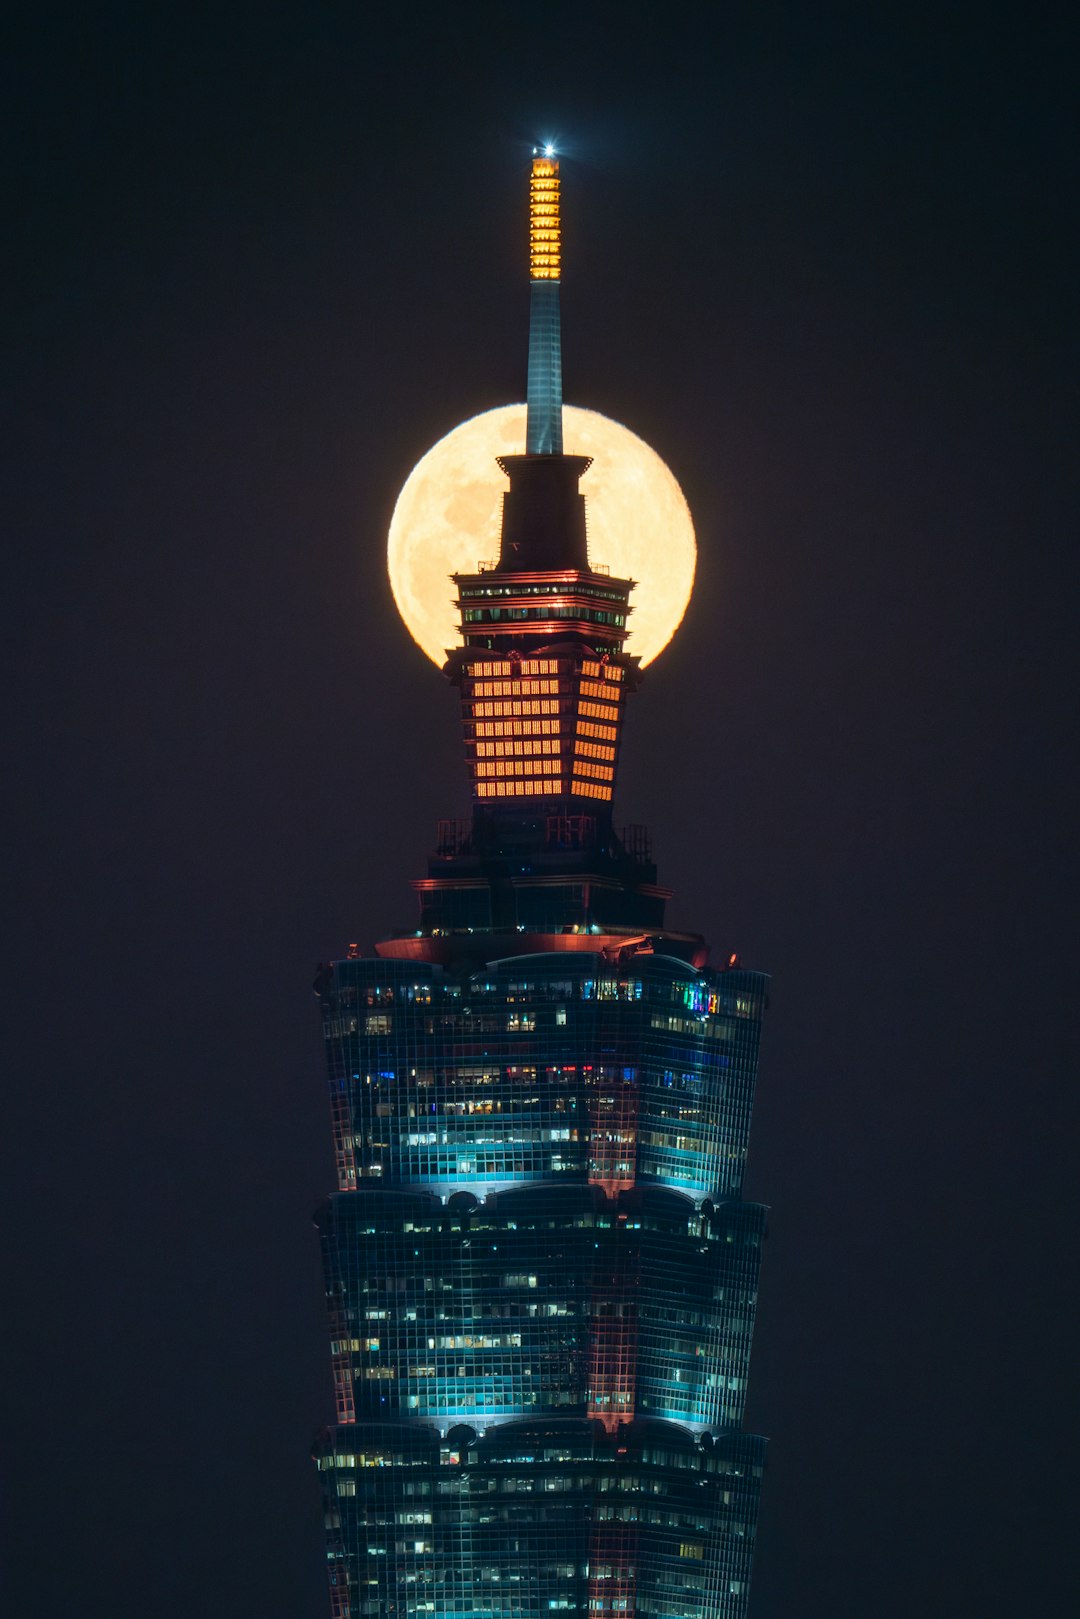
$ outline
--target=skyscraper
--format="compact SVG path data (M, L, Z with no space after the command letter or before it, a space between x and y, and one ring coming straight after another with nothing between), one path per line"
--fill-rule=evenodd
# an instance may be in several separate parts
M703 937L669 930L644 828L614 829L613 800L624 708L641 675L627 644L632 584L590 561L580 480L589 460L562 453L560 176L557 157L536 155L530 176L531 296L526 453L501 459L507 479L499 559L455 577L463 643L449 654L445 672L458 689L473 807L468 822L444 821L419 892L419 926L319 970L339 1188L319 1210L337 1413L315 1449L324 1495L332 1617L437 1615L437 1619L538 1619L551 1613L736 1619L745 1614L765 1441L741 1430L765 1209L740 1199L766 980L735 961L713 971Z

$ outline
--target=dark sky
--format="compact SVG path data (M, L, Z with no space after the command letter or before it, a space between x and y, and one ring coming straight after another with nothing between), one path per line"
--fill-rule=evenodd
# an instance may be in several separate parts
M673 919L774 974L748 1191L772 1206L748 1421L771 1439L752 1619L1000 1619L1067 1612L1075 1464L1069 1242L1076 1185L1071 1127L1074 1074L1076 541L1073 184L1067 40L1047 8L837 5L598 6L390 8L310 4L30 7L7 47L6 347L3 645L8 654L6 1001L10 1309L12 1619L326 1619L321 1522L308 1440L331 1409L313 1209L332 1181L312 964L413 921L412 893L438 818L467 806L453 697L399 626L383 572L384 533L399 484L432 440L472 413L524 394L524 173L531 140L553 133L564 144L566 396L621 419L657 447L681 480L700 530L699 584L682 633L633 701L620 816L650 823Z

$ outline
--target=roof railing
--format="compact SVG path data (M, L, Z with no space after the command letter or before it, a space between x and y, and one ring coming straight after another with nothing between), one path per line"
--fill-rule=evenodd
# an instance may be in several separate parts
M468 851L471 844L472 822L467 819L439 819L437 826L437 838L435 854L440 857L451 857Z
M635 861L643 864L651 862L651 831L645 824L633 823L619 829L619 839L627 853Z

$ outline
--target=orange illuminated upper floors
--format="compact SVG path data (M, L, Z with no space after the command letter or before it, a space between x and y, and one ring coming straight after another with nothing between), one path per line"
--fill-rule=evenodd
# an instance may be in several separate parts
M461 677L477 681L502 680L517 683L524 680L549 680L556 676L573 676L592 681L606 681L617 687L625 680L627 659L622 662L596 659L579 648L564 649L561 654L553 651L546 657L524 659L514 653L488 658L471 654L467 657L458 656L456 673ZM498 690L484 688L481 695L509 695L509 687ZM529 687L533 694L556 689L549 685ZM594 695L601 695L598 688Z
M621 709L631 665L574 652L544 657L487 658L468 655L468 648L457 663L456 677L460 685L467 761L477 799L573 796L610 801L615 778Z

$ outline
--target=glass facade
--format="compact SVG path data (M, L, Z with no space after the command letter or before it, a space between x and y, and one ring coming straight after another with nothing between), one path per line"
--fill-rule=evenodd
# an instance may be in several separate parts
M736 967L713 973L628 943L615 962L597 951L523 953L463 974L429 962L347 958L319 974L339 1189L319 1210L338 1423L319 1442L334 1613L477 1616L551 1614L743 1615L765 1442L741 1433L765 1209L740 1199L766 979Z
M662 1616L666 1619L738 1619L745 1613L765 1442L737 1431L697 1437L673 1425L638 1419L609 1434L569 1420L511 1422L480 1432L462 1423L442 1435L432 1428L393 1422L328 1430L316 1449L327 1520L330 1589L333 1616L412 1614L471 1619L508 1616L536 1619L555 1613Z
M446 1204L429 1192L334 1196L319 1212L329 1307L339 1420L416 1413L435 1422L518 1419L538 1414L623 1415L638 1412L703 1428L742 1420L763 1220L762 1207L733 1201L700 1210L685 1198L659 1190L627 1191L610 1200L594 1187L554 1188L543 1183L477 1199L458 1193ZM605 1362L608 1348L614 1368L621 1353L627 1362L621 1378Z
M462 1188L485 1193L542 1179L616 1186L664 1185L700 1198L738 1196L741 1191L766 979L741 969L712 974L651 953L630 956L617 968L600 955L577 951L510 958L463 978L437 966L385 960L340 961L321 987L332 1098L339 1190L350 1190L366 1181L430 1188L445 1196Z

